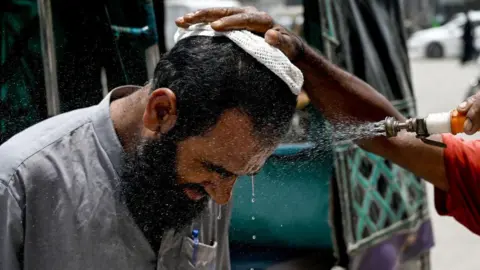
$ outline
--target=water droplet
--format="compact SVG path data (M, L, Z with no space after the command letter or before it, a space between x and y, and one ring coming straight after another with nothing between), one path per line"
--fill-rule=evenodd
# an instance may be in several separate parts
M253 235L252 238L254 241L256 239L256 235Z
M252 216L251 219L254 220L255 220L255 216Z
M221 210L222 212L221 205L218 205L218 211L217 220L220 220L222 216L222 213Z
M255 176L253 175L251 175L252 192L252 197L251 202L254 203L255 201Z

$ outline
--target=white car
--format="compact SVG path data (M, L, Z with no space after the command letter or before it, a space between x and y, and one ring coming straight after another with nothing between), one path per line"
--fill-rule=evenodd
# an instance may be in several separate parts
M441 26L418 31L416 32L408 39L407 44L410 57L416 58L421 57L435 58L450 57L458 57L462 54L463 48L463 43L462 39L463 33L463 29L466 19L465 13L458 13L449 21ZM480 47L480 24L480 11L470 11L468 15L473 24L475 39L475 46L478 50Z

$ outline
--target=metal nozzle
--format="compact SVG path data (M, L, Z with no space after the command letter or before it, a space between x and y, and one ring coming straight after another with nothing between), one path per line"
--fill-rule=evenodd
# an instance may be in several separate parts
M404 122L400 122L393 117L386 117L385 122L385 128L386 136L389 137L394 137L398 135L398 134L401 130L405 130L409 132L415 132L418 134L417 126L418 128L417 122L420 120L424 120L422 119L416 119L414 118L408 119Z
M397 125L398 127L398 121L393 117L386 117L384 124L385 126L386 137L391 138L389 137L394 137L398 134L398 130Z
M388 138L397 136L401 130L405 130L409 132L415 133L417 138L421 139L423 142L434 146L443 147L447 147L443 143L427 139L430 135L428 132L426 123L425 119L419 118L412 118L408 119L404 122L400 122L393 117L387 117L385 120L385 131Z
M412 118L408 119L404 122L400 122L393 117L387 117L385 120L385 129L387 137L396 137L401 130L405 130L408 132L416 133L418 137L426 137L430 136L426 127L425 119L419 118Z

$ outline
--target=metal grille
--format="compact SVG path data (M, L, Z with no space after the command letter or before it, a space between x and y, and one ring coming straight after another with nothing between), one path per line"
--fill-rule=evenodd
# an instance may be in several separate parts
M425 184L413 174L390 162L380 157L365 151L353 144L347 143L336 147L336 169L341 201L342 214L344 221L346 239L349 252L352 252L367 245L371 246L390 236L393 231L414 230L428 217L428 211Z

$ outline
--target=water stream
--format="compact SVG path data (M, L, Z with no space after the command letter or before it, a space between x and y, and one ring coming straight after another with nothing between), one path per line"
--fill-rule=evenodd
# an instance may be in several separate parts
M222 216L222 211L221 213L222 209L221 205L218 205L218 211L217 220L220 220Z
M343 141L352 140L367 139L376 137L381 136L385 136L385 121L382 121L376 122L365 122L347 121L339 123L332 124L333 130L333 137L335 141Z
M255 176L253 175L251 175L252 194L252 196L251 200L252 204L255 203ZM255 216L253 214L251 218L252 220L253 221L255 220ZM252 239L254 240L256 239L256 235L252 235Z

